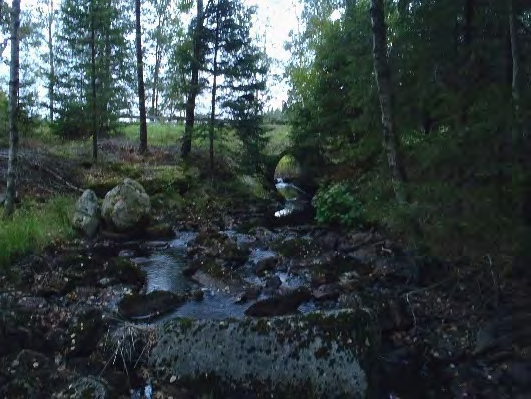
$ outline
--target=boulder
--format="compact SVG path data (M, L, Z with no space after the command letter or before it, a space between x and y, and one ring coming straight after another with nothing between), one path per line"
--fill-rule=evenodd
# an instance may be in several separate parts
M264 397L289 398L297 397L340 398L362 398L367 396L368 382L373 374L375 346L378 340L370 315L364 311L317 312L301 316L264 319L226 320L222 321L208 320L173 319L157 325L148 357L148 362L161 379L169 379L172 375L207 388L221 391L222 397L243 397L242 392L255 390L258 386Z
M123 182L108 192L105 197L102 206L102 216L107 226L118 232L127 232L136 230L146 225L149 220L151 208L150 199L148 195L140 183L128 178Z
M93 190L87 189L83 193L78 200L75 207L75 211L72 222L75 229L80 230L86 237L93 237L97 232L100 222L100 209L98 203L98 199L96 194Z

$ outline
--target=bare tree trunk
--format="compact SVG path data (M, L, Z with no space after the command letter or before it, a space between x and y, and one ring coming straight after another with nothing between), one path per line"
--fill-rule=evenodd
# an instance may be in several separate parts
M19 60L20 42L19 44L20 34L20 0L13 0L12 5L11 32L11 50L10 73L9 102L9 115L10 143L8 163L6 196L5 199L5 216L9 218L13 214L16 190L16 179L18 148L18 133L17 124L19 109L18 101L19 83L19 68L20 64Z
M194 41L191 84L187 98L186 106L185 129L181 150L181 156L186 157L190 154L192 137L195 120L195 108L196 98L199 92L200 45L203 22L203 0L197 0L197 21L194 34Z
M92 131L93 129L92 151L93 159L97 161L98 151L98 116L96 100L96 67L95 28L95 12L94 7L91 7L91 14L92 12L91 21L91 72L92 102Z
M147 151L147 127L145 101L145 90L143 76L143 60L142 53L141 30L141 5L140 0L135 0L136 30L136 48L137 68L138 90L138 94L140 118L140 138L139 153L144 155Z
M55 122L54 121L54 97L55 75L54 62L53 39L53 21L54 5L53 0L49 0L49 4L48 37L49 63L50 64L49 89L49 118L51 123Z
M155 62L153 74L153 85L151 103L151 112L153 119L159 116L158 107L159 88L160 72L162 62L162 58L163 46L161 42L161 37L160 37L163 26L166 24L166 17L160 14L158 16L158 31L156 39L155 54Z
M154 121L156 116L157 116L156 105L158 93L158 78L160 66L159 49L159 40L157 37L157 42L155 48L155 64L153 74L153 84L151 102L151 111L150 116L152 121Z
M375 75L378 89L382 115L382 127L384 148L386 152L396 199L400 203L406 203L406 198L404 186L406 177L400 156L400 144L396 129L393 111L393 91L391 81L390 69L388 64L386 31L383 0L371 0L371 17L373 36L373 52Z
M211 99L211 112L209 132L209 150L210 170L212 174L214 167L214 130L215 126L216 104L217 82L218 66L217 59L219 48L219 1L216 10L216 20L215 41L214 46L213 69L213 83Z

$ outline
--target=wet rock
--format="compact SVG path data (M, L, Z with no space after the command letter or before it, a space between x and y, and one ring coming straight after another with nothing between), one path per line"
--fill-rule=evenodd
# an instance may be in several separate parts
M131 285L139 289L146 284L146 272L142 270L139 266L130 259L117 257L109 260L105 265L104 269L104 273L116 283L121 283Z
M265 282L265 288L271 290L276 291L282 284L282 282L279 276L274 275L267 278Z
M255 271L256 274L261 277L265 276L270 271L274 270L278 263L278 258L273 256L274 257L269 257L260 259L256 264Z
M21 309L30 310L40 309L44 308L48 306L48 303L46 299L41 297L23 297L18 300L17 304Z
M172 226L168 224L162 223L156 224L158 225L149 226L145 229L145 233L148 238L153 239L170 239L175 237L175 232Z
M163 291L154 291L145 295L137 294L130 295L125 297L119 302L118 307L119 314L126 319L138 321L149 321L168 313L174 310L182 304L186 300L183 297L171 292Z
M356 251L361 248L369 245L379 238L374 233L370 232L359 232L349 236L345 239L344 239L339 242L337 250L343 252L352 252Z
M145 226L149 221L151 209L150 200L148 195L140 183L128 178L120 184L107 193L103 201L102 208L102 216L106 223L106 225L115 231L121 233L132 231Z
M229 294L232 294L240 292L244 289L244 284L242 280L236 275L232 273L221 274L218 272L214 275L202 270L198 270L192 277L193 281L194 280L203 286L215 290L222 291Z
M216 230L210 229L205 229L199 233L195 239L188 245L188 256L198 258L206 258L224 261L228 267L236 268L244 264L248 259L250 251L248 249L240 248L234 240Z
M336 251L338 248L339 244L341 240L339 235L337 233L333 232L326 232L325 234L315 238L315 243L320 246L323 250L328 251Z
M136 256L134 250L128 249L123 249L125 250L121 250L118 254L119 257L124 257L128 258Z
M299 306L303 303L311 299L312 295L309 289L301 287L282 295L269 298L257 302L249 307L245 312L245 316L258 317L267 317L285 315L296 312Z
M413 259L404 257L400 258L392 257L389 258L386 257L380 258L375 261L373 273L374 276L383 277L396 283L416 284L419 280L419 271L417 265Z
M362 265L372 265L375 261L379 259L379 255L375 246L368 246L368 247L364 247L351 252L348 252L347 256Z
M318 301L332 300L334 301L338 299L341 293L340 290L340 286L337 284L323 284L316 289L312 291L313 298Z
M194 290L194 291L190 293L190 297L194 300L197 301L202 301L204 298L204 291L202 290Z
M98 230L100 223L100 210L96 193L90 189L86 189L76 203L73 219L72 221L74 228L82 232L88 238L94 237Z
M79 399L83 398L102 399L106 399L111 397L109 394L110 389L106 381L97 377L81 377L81 376L74 379L69 383L67 388L57 394L57 398L72 398Z
M320 252L319 248L314 245L311 240L302 238L295 236L293 236L278 240L272 244L272 249L276 251L281 255L287 257L317 256Z
M67 337L65 352L68 357L88 357L95 351L100 340L103 336L108 327L109 323L108 319L104 317L102 310L94 308L85 310L74 318L67 332Z
M154 345L149 354L149 363L158 374L161 380L167 380L172 376L179 376L206 388L220 390L219 397L243 397L234 393L235 388L254 390L259 386L262 397L295 398L315 397L322 398L364 398L367 390L367 376L371 374L371 347L377 339L368 313L347 312L315 313L302 316L273 318L274 319L212 321L204 320L174 319L157 326Z
M275 239L276 235L270 230L266 228L261 226L256 226L258 227L254 227L249 230L249 234L253 235L261 242L267 243Z
M387 332L392 331L401 331L406 330L412 327L414 322L412 313L408 306L407 302L402 298L388 298L380 303L380 305L377 311L380 327L382 330Z
M260 296L261 292L261 288L256 286L251 286L253 287L248 287L243 291L238 294L236 298L236 303L244 303L251 300L255 300Z

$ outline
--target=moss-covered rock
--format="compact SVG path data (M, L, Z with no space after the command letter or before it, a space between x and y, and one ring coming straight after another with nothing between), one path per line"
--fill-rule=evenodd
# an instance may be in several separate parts
M87 189L83 193L78 200L75 207L75 211L72 222L75 229L81 231L86 237L93 237L97 232L100 222L100 210L96 193L93 190Z
M107 193L102 204L102 216L105 221L107 226L119 232L125 232L139 228L149 220L151 208L150 199L142 185L132 179L126 178L123 183L117 186Z
M370 315L364 312L341 311L329 313L313 313L308 315L267 319L229 320L225 321L201 320L195 321L175 319L164 323L157 327L155 345L150 351L149 362L164 379L174 374L190 381L201 381L208 374L213 385L228 394L236 390L260 386L262 393L282 397L361 398L365 396L368 388L368 375L372 362L372 349L378 340Z

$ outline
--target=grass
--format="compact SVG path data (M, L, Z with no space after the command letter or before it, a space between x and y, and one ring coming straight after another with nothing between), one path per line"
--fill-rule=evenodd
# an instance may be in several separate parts
M147 125L148 141L148 145L165 146L169 146L174 145L179 142L184 132L184 124L176 123L171 123L149 122ZM139 141L139 123L133 123L125 126L121 129L121 133L130 141Z
M291 145L290 136L290 126L286 125L265 125L268 130L267 136L269 139L265 152L269 155L279 155L287 148Z
M74 232L71 226L71 217L70 212L73 208L75 199L71 197L54 197L44 203L39 203L32 201L22 204L15 212L12 219L0 219L0 253L0 270L6 268L20 257L34 251L39 251L56 241L69 239L73 236Z

